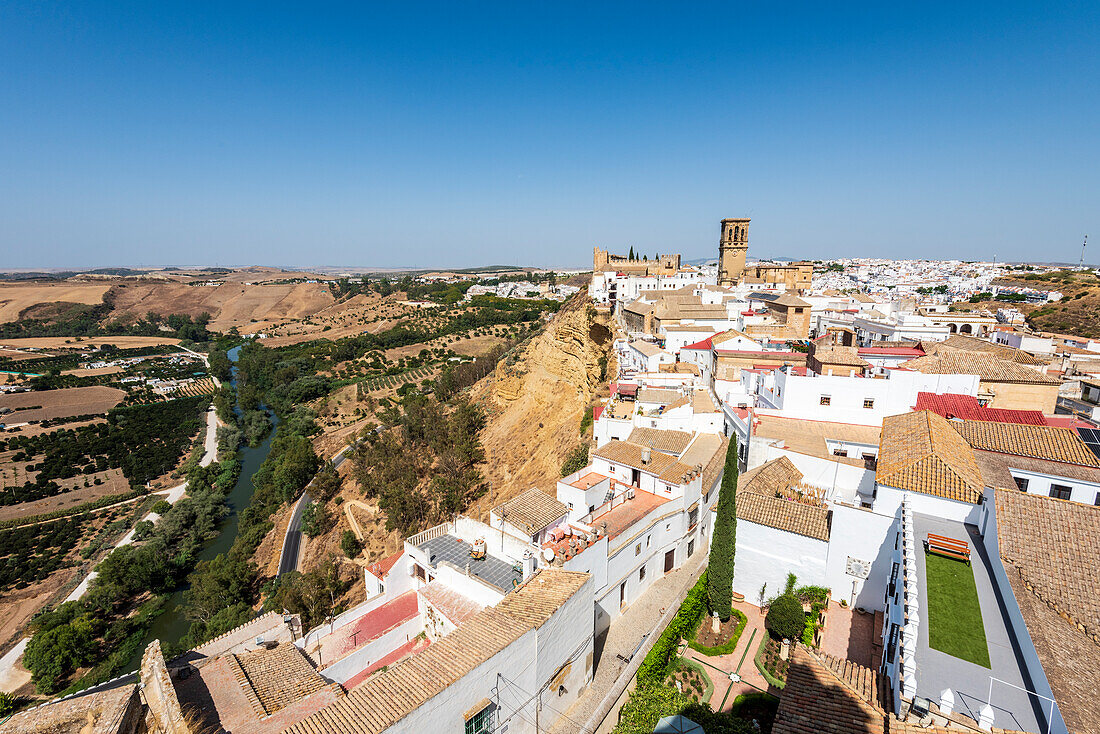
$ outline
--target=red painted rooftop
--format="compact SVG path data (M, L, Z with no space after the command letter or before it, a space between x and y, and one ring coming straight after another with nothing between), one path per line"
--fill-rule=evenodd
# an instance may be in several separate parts
M681 350L701 350L708 351L713 348L712 338L708 337L708 338L687 346L682 347Z
M965 420L971 420L1044 426L1049 425L1047 418L1041 411L1031 410L1018 410L983 407L974 396L955 394L937 394L919 391L914 411L930 410L946 418L959 418Z

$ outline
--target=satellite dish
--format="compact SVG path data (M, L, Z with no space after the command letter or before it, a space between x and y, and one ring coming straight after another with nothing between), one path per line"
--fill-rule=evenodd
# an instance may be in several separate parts
M549 563L553 561L555 556L554 550L550 548L544 548L542 551L542 555L545 561Z

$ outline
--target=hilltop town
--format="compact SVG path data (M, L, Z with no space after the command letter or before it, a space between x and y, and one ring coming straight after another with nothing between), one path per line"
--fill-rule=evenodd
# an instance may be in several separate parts
M1100 678L1100 550L1100 334L1045 329L1064 302L1088 303L1096 273L1085 268L955 261L763 261L750 258L749 218L720 220L715 258L690 266L679 254L619 255L594 247L591 270L343 274L251 270L74 275L1 284L17 307L0 326L0 444L2 571L1 732L505 732L1100 732L1100 705L1081 682Z

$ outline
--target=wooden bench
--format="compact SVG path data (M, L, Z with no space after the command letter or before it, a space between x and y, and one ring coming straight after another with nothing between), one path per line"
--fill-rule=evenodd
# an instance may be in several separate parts
M947 557L963 561L968 564L970 563L970 549L967 542L931 533L928 533L925 543L925 547L927 552L935 553Z

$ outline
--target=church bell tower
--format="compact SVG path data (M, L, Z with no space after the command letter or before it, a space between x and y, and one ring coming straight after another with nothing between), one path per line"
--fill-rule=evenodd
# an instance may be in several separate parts
M718 270L718 286L735 286L742 280L748 248L747 232L750 221L747 217L742 219L722 219L721 224L721 234L719 247Z

